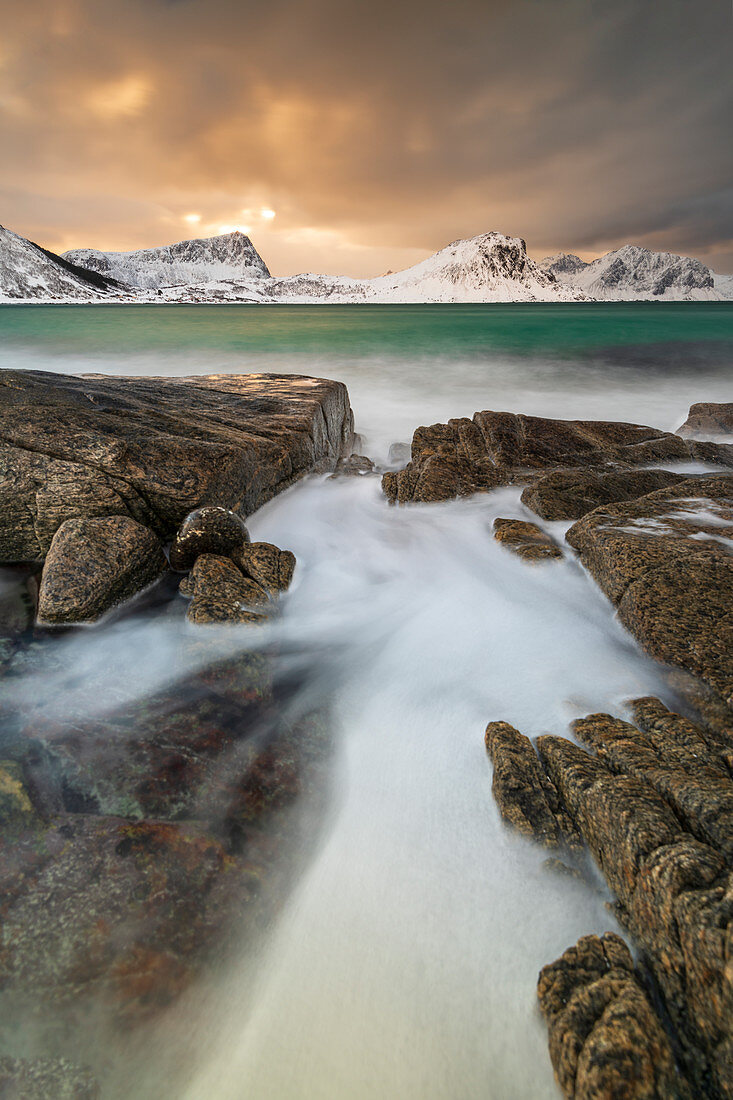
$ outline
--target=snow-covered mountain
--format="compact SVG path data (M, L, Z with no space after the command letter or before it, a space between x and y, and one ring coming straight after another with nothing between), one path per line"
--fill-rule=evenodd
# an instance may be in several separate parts
M0 225L0 301L36 300L61 301L71 300L98 301L104 300L117 293L120 289L116 283L96 272L88 271L48 251Z
M559 253L537 263L528 256L524 240L493 232L457 241L410 268L368 280L311 273L273 278L248 237L239 232L123 254L78 248L59 257L0 226L0 301L55 301L317 303L453 303L614 300L733 300L733 276L716 275L698 260L627 245L588 264L574 254Z
M721 280L717 286L715 274L699 260L663 252L654 252L638 246L626 245L587 264L576 256L562 253L548 257L540 262L540 268L554 275L562 284L576 287L595 300L709 300L726 296L725 277L716 277Z
M76 249L65 253L63 258L73 263L95 271L131 286L147 290L156 290L164 286L214 282L221 280L256 280L270 277L269 270L247 236L237 231L209 238L184 241L171 245L129 252L104 252L91 249Z
M185 300L218 301L254 300L307 303L312 302L443 303L550 301L582 300L585 296L579 291L563 285L528 257L524 240L496 233L488 233L469 239L456 241L427 259L403 271L365 280L308 273L289 277L263 279L254 284L251 280L190 286L185 289ZM180 300L179 288L167 288L162 291L164 298Z

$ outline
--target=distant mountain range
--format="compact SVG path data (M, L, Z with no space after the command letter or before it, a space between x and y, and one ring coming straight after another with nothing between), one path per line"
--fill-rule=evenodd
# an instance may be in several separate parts
M561 253L536 262L528 256L524 240L493 232L455 242L409 269L368 280L316 274L273 277L249 238L240 232L125 253L78 249L59 256L0 226L0 302L104 302L401 303L556 302L606 300L669 300L678 301L733 300L733 276L717 275L698 260L627 245L588 264L573 254Z

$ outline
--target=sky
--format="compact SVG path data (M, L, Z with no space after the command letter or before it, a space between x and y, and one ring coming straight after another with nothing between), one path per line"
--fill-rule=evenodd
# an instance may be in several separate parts
M562 249L588 259L626 243L697 256L718 271L733 271L733 5L727 0L211 0L0 0L0 223L56 252L83 246L122 251L238 229L247 232L275 275L308 270L366 276L406 267L456 239L494 230L524 238L535 259Z

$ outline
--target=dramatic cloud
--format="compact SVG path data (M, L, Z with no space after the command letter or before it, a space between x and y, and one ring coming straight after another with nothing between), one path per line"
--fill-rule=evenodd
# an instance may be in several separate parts
M273 270L284 273L306 268L366 274L411 263L451 240L493 228L526 237L533 255L565 248L589 256L627 241L696 254L723 269L733 266L731 0L424 0L109 0L35 0L6 7L0 53L0 221L48 247L133 248L236 227L247 228Z

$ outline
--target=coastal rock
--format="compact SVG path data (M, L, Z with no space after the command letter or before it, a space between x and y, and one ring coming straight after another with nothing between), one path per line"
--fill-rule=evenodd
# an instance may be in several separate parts
M229 555L244 576L252 580L269 593L274 594L287 590L292 580L296 564L295 555L290 551L281 549L273 544L258 542L243 545Z
M373 472L375 467L373 461L366 456L357 454L352 455L339 461L331 478L336 478L350 476L359 476Z
M567 844L576 847L579 839L576 831L560 807L556 791L544 772L529 739L506 722L490 722L485 731L485 745L493 766L492 792L503 819L507 825L521 834L551 848Z
M634 968L630 952L621 938L611 932L601 936L585 936L553 963L543 968L537 981L540 1007L548 1025L550 1053L558 1084L567 1100L597 1100L602 1097L617 1100L683 1100L691 1095L677 1072L671 1044Z
M61 524L53 537L42 573L39 595L38 617L40 622L57 624L95 621L107 611L135 595L162 575L167 565L159 540L154 533L129 517L116 515L107 517L70 519Z
M491 489L499 485L530 480L532 472L574 467L642 466L667 461L681 461L693 458L733 467L733 445L688 442L676 435L649 427L625 423L594 421L566 421L499 412L476 412L471 420L464 418L417 429L413 437L410 462L403 470L386 472L382 480L383 490L391 503L442 501Z
M686 476L664 470L609 470L597 472L585 469L555 470L535 480L522 492L521 499L524 504L543 519L551 521L577 519L599 506L616 502L634 499L659 489L684 481Z
M617 607L619 618L653 657L689 671L706 683L729 708L733 700L733 623L731 619L733 584L733 479L730 475L688 479L679 485L657 491L635 500L598 508L578 521L566 534L567 541L580 553L582 562Z
M169 557L171 568L177 571L189 570L200 555L207 554L226 556L251 540L243 520L235 513L228 509L218 506L205 506L190 513L183 522L170 548Z
M562 558L563 554L561 549L552 539L534 523L517 520L497 518L494 522L494 538L508 549L525 560L533 561Z
M335 381L288 375L214 375L187 379L84 377L30 371L4 370L0 382L0 562L43 560L57 529L67 518L125 515L152 529L162 541L171 541L188 513L205 505L219 505L245 517L302 476L314 470L332 470L341 456L350 452L354 424L345 385Z
M191 573L186 591L193 597L187 612L188 620L196 624L235 623L259 623L264 621L271 604L270 596L254 579L245 576L231 559L209 554L204 554L198 557Z
M542 763L618 901L617 914L643 950L674 1027L683 1063L700 1096L730 1097L733 1063L733 986L728 968L732 881L730 867L722 853L690 833L670 805L650 781L655 773L635 766L632 773L611 771L606 763L561 737L538 737L537 746ZM657 775L657 786L670 785L669 776ZM617 767L626 766L619 749L613 759ZM629 755L638 760L636 748ZM691 786L701 785L694 777Z
M708 439L718 436L733 436L733 403L700 402L690 406L688 417L682 426L677 430L677 434L686 438L699 439Z

